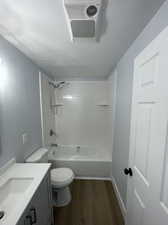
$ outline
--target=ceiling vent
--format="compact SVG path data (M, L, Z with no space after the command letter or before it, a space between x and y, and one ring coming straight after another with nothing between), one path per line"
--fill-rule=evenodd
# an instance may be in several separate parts
M98 22L98 18L100 13L101 5L101 0L64 0L64 6L68 22L68 27L70 32L71 40L73 40L81 38L97 39Z

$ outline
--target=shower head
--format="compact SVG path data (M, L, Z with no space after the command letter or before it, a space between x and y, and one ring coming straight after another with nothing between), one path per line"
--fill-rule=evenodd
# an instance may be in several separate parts
M49 82L49 84L53 86L55 88L61 89L62 88L69 84L70 83L68 83L65 81L61 81L59 82Z
M57 84L57 88L63 88L66 84L66 82L64 81L59 82Z

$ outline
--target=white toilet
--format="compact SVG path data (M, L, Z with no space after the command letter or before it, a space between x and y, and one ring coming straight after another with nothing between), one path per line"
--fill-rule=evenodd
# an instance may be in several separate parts
M53 193L53 205L57 206L55 207L60 207L65 206L69 204L71 200L71 193L69 187L69 186L72 182L74 178L74 174L72 170L68 168L54 168L56 169L51 169L51 181ZM48 161L48 150L44 148L41 148L35 152L29 157L24 161L27 163L47 163Z

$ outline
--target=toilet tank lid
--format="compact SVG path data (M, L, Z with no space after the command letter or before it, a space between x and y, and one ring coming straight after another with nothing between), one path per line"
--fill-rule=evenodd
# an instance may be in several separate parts
M25 162L30 163L34 163L39 162L42 158L43 157L48 153L48 149L42 148L41 148L36 151L25 160Z

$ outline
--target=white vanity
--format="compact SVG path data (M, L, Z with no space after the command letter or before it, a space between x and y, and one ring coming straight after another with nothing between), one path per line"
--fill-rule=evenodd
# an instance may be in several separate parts
M2 212L0 222L1 225L49 225L53 224L52 205L50 178L50 172L49 174L51 164L34 164L24 163L20 164L12 162L7 167L0 170L0 212Z

